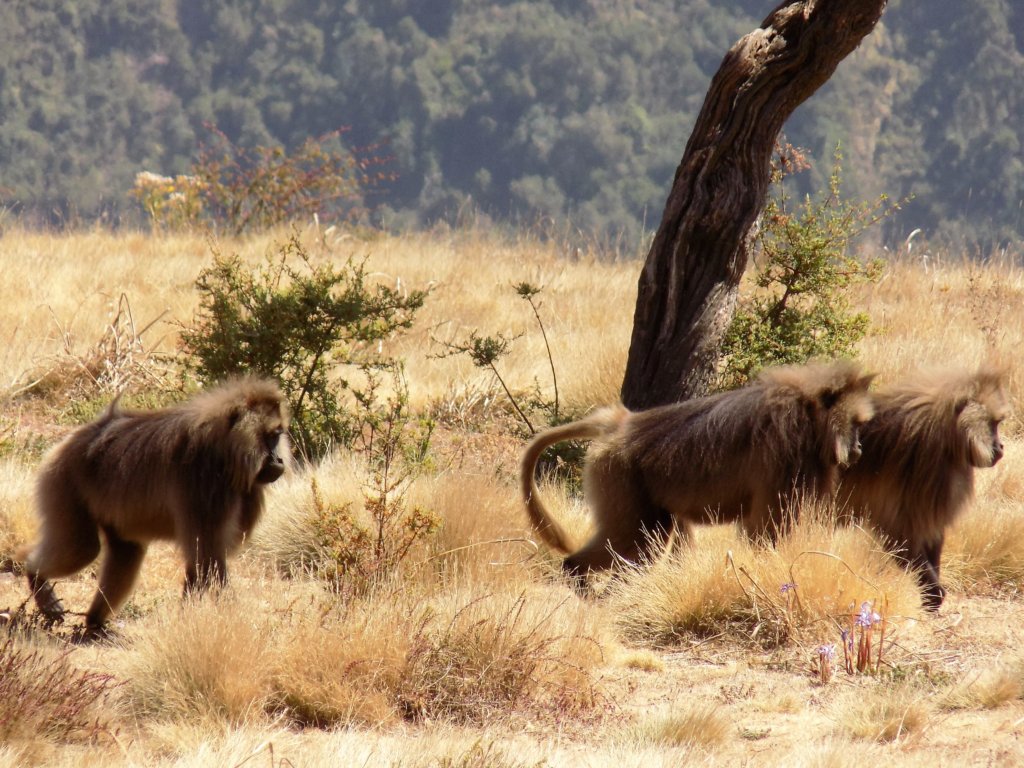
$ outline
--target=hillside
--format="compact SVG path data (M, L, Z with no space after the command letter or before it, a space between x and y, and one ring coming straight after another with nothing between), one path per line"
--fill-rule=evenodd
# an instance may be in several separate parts
M729 46L762 19L774 4L766 0L617 3L606 0L587 2L368 1L260 0L254 3L53 1L45 3L6 3L0 10L0 199L7 208L50 223L135 220L139 212L127 193L138 171L185 173L215 126L240 145L296 145L346 125L345 141L351 149L383 144L396 180L369 198L376 219L398 229L481 216L622 240L629 251L642 229L657 225L674 171L710 79ZM976 0L942 5L892 0L877 31L785 128L791 143L809 148L817 170L803 181L803 192L821 188L836 144L845 147L851 191L859 197L914 197L884 234L890 246L920 227L922 240L951 240L987 253L1024 235L1024 114L1017 81L1024 66L1024 9L1002 0Z

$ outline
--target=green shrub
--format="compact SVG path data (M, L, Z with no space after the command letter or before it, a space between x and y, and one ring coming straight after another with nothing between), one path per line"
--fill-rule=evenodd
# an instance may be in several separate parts
M409 326L428 294L418 290L405 293L383 285L367 285L364 262L349 260L340 268L328 263L314 264L295 234L255 270L236 256L224 258L214 249L214 265L201 273L195 284L201 297L194 325L182 331L182 345L191 358L189 368L205 383L244 373L257 373L278 379L292 409L292 437L299 455L308 459L321 457L335 445L349 446L362 429L352 412L358 398L367 399L374 370L395 365L393 360L376 352L376 343ZM350 395L347 407L340 397L346 391Z
M848 289L856 283L877 280L881 273L880 260L864 261L849 253L850 241L899 207L883 196L874 204L848 202L841 198L841 155L837 149L828 189L818 201L807 197L801 206L792 207L783 183L786 176L807 166L799 152L788 145L780 149L772 173L774 191L767 202L756 239L758 258L753 292L741 298L731 324L723 339L719 384L725 389L741 386L765 366L800 362L819 357L850 357L869 327L869 317L852 309Z

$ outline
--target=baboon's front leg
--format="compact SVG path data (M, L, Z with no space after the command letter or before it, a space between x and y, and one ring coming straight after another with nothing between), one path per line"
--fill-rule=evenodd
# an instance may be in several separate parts
M940 537L937 541L923 546L920 552L913 557L910 564L915 569L918 581L922 591L922 601L926 609L930 611L937 611L944 600L946 590L942 587L939 578L941 555L944 543L944 537Z
M109 616L125 602L132 589L140 569L147 549L144 545L122 539L111 529L105 529L107 549L100 573L97 592L86 615L86 626L92 629L101 628Z

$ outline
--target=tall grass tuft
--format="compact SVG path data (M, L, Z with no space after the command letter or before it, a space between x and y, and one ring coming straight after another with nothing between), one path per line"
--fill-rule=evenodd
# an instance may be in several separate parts
M977 501L953 527L943 554L943 578L950 586L961 590L975 588L1002 590L1024 586L1024 520L1020 513L1020 502L1008 499L991 498Z
M841 707L840 730L857 739L881 742L896 742L919 736L933 719L934 709L926 692L907 685L894 688L889 686L868 691L858 690L850 694L845 704Z
M428 606L408 596L380 594L325 612L319 623L291 623L274 653L271 710L305 726L375 725L402 720L480 724L501 721L518 711L564 716L591 708L597 702L595 668L604 659L600 639L579 611L560 605L550 606L533 596L512 597L478 596Z
M216 596L210 595L189 600L181 605L171 605L149 616L147 623L134 625L128 634L129 644L118 670L125 680L124 699L137 717L161 720L189 720L214 723L242 723L263 709L269 689L269 663L273 624L266 608L256 597L232 591Z
M628 736L630 741L642 746L712 750L725 744L733 731L733 725L718 706L711 704L688 705L684 704L667 713L653 714L644 714L639 722L629 729Z
M461 605L445 621L439 617L425 620L414 634L404 679L398 693L403 712L411 719L443 719L461 723L481 723L503 718L516 709L543 710L563 716L591 708L597 700L593 670L604 658L598 638L585 633L580 615L560 603L550 607L547 602L524 594L516 597L481 597Z
M409 609L379 596L372 596L345 607L319 602L319 618L311 620L301 615L291 616L281 629L272 653L269 710L295 724L305 727L328 728L343 726L377 726L401 720L394 691L400 686L411 643Z
M1024 698L1024 659L1018 658L1002 661L984 669L970 672L944 693L941 702L942 708L948 710L962 710L995 709L1008 703Z

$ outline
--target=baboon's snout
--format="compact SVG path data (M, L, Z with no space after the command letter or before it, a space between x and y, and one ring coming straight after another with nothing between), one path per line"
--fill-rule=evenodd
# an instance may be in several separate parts
M281 477L285 471L285 463L281 456L276 453L269 453L257 477L257 482L264 484L268 484L272 483Z
M994 465L1003 457L1004 453L1004 446L1000 440L996 440L993 445L992 460L992 465Z
M862 447L859 438L855 437L852 443L849 451L848 464L852 464L861 458L862 454Z

